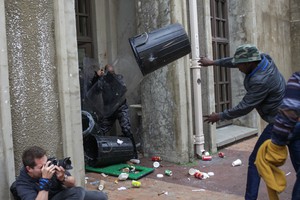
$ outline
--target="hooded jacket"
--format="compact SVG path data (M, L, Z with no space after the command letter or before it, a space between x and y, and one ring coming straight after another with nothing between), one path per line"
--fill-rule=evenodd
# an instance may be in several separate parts
M281 104L285 93L285 80L272 59L269 55L261 53L262 58L258 65L250 74L246 74L244 80L244 86L247 92L243 98L238 105L230 109L224 110L223 112L219 113L221 117L221 120L228 120L243 116L255 109L257 110L262 119L269 123L274 123L278 108ZM232 57L229 57L214 61L216 65L223 67L234 68L238 67L232 63Z

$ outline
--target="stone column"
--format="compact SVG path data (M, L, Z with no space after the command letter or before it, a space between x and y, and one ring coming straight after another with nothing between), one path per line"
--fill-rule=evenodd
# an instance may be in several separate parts
M25 0L14 0L10 1L5 1L6 5L6 18L7 30L9 74L11 101L13 137L16 169L21 168L21 154L26 147L34 145L38 145L48 150L48 155L62 156L62 142L61 119L59 107L59 102L57 72L57 68L55 65L55 53L54 32L53 25L54 21L53 8L53 1L41 0L33 0L29 1Z
M190 79L189 56L184 57L146 76L143 80L141 84L142 114L143 136L144 142L143 146L145 155L152 156L156 155L160 156L165 160L173 162L188 162L193 153L192 129L191 94ZM144 1L137 0L137 24L139 33L146 32L177 22L183 25L187 32L187 10L186 1L178 0L142 0Z
M10 94L9 87L9 75L7 55L7 43L5 19L5 11L4 0L0 0L0 128L1 126L0 133L0 179L1 177L0 186L0 199L10 199L11 194L9 190L10 185L15 179L15 174L14 159L11 159L14 157L13 148L12 132L11 121Z

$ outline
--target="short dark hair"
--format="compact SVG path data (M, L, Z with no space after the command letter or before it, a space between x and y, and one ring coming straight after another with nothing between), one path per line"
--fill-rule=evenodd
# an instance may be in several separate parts
M22 160L23 164L25 167L28 166L31 168L34 168L36 166L35 159L39 159L46 155L46 150L45 150L42 148L37 146L33 146L26 149L25 150L22 155Z

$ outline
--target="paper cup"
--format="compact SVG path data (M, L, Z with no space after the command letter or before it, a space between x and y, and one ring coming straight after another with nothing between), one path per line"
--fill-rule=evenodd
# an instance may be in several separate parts
M236 160L232 162L232 166L240 166L242 163L243 162L239 159Z
M195 172L196 174L196 169L192 168L190 168L188 173L190 174L188 175L194 176Z
M160 165L160 163L156 161L157 162L153 162L153 167L158 168Z

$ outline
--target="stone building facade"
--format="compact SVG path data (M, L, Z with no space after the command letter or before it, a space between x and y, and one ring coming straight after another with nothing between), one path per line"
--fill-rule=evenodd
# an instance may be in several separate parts
M58 157L69 156L73 159L74 171L72 172L82 185L84 184L84 161L83 156L80 93L78 62L79 62L75 10L75 4L79 1L69 0L39 0L35 1L15 0L0 0L0 126L0 179L0 199L10 199L9 187L15 178L21 165L21 153L28 145L39 145L47 149L49 155L54 155ZM115 63L117 73L123 74L128 89L127 98L130 105L141 104L141 110L137 110L133 105L130 109L133 131L145 156L160 155L166 160L182 163L191 161L194 156L194 137L195 133L193 89L190 54L144 77L141 74L128 43L128 38L141 33L150 31L174 23L181 23L190 37L191 19L189 15L189 0L90 0L91 7L94 58L100 63ZM300 70L298 51L300 47L300 3L296 0L282 0L268 1L249 0L241 1L237 0L223 1L227 3L228 17L229 53L233 54L237 46L244 43L251 43L272 56L286 79L295 71ZM211 0L197 1L200 55L213 58L211 19ZM215 111L214 72L212 68L202 68L200 81L202 88L202 102L203 114L207 114ZM243 76L234 68L230 73L231 81L232 105L236 105L245 92L242 84ZM203 124L204 148L213 152L217 151L215 125ZM265 126L255 111L248 115L235 120L231 123L260 130Z

